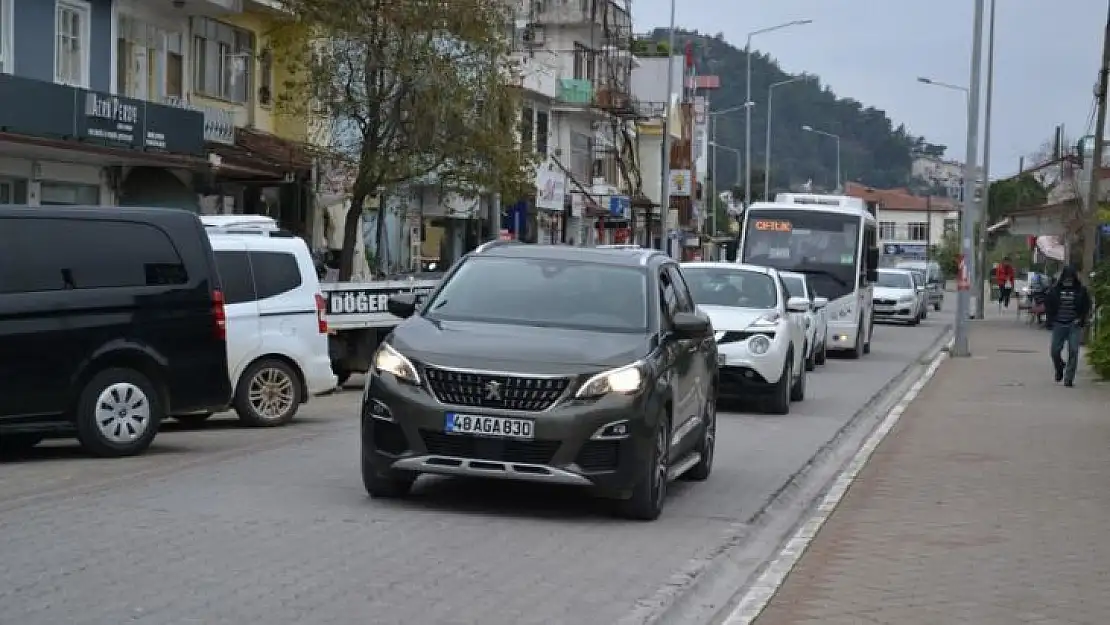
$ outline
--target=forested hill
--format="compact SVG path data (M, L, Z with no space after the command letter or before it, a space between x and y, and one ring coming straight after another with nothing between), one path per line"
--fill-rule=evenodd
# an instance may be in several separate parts
M772 191L813 180L815 188L833 188L836 180L836 143L832 138L804 131L804 125L840 136L843 177L879 188L905 187L910 183L911 155L914 151L943 152L943 146L934 146L910 134L902 124L895 126L885 112L850 98L836 96L829 87L822 87L817 76L809 76L799 82L774 88L772 119ZM699 74L720 76L721 88L710 93L710 110L721 110L741 105L745 100L746 57L743 50L727 42L721 35L712 36L676 30L676 48L681 54L689 40L693 43L695 63ZM756 105L752 113L753 180L760 180L754 191L762 191L762 171L764 167L768 88L771 84L795 77L783 72L773 58L755 51L752 60L752 98ZM718 117L717 140L722 145L744 150L744 112L738 111ZM718 188L727 188L736 182L736 155L732 152L719 149ZM657 42L667 42L668 29L656 29L650 36Z

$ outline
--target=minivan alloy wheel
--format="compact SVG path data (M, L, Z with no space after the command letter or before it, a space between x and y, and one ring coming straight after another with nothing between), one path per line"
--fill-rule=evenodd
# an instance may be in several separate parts
M255 375L251 378L248 393L248 400L257 415L266 420L277 420L281 418L295 406L296 396L294 389L296 382L289 376L288 372L276 367L266 367L257 371Z
M129 443L141 437L149 427L151 416L149 399L140 387L128 382L118 382L107 387L99 395L96 402L95 419L98 430L105 439L113 443Z

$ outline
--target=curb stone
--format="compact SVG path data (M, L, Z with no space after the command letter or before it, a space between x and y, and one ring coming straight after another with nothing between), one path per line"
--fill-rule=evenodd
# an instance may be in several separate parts
M766 525L772 512L791 503L795 494L810 475L848 435L854 432L881 404L890 399L891 392L911 379L914 372L924 372L925 367L942 351L947 351L951 343L952 324L945 324L940 334L918 358L911 361L863 404L831 438L819 447L815 453L776 490L771 494L755 514L745 522L737 522L727 530L705 556L692 559L679 569L662 587L639 601L616 625L662 625L672 622L688 625L690 621L683 619L675 620L686 601L696 601L702 588L728 582L729 590L721 606L711 611L714 615L710 622L718 623L763 571L768 562L794 533L800 520L792 522L782 537L776 536L771 553L761 562L743 558L742 563L755 570L741 572L732 557L744 548L750 538ZM832 483L823 484L818 492L804 500L803 515L818 503ZM880 424L885 414L879 414L867 435ZM718 594L706 588L707 594Z

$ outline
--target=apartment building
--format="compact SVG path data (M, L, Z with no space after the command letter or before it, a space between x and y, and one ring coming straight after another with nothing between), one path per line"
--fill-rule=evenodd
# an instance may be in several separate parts
M182 207L203 212L246 212L270 214L295 230L305 230L312 164L303 147L306 125L283 117L275 108L275 85L280 84L265 35L268 23L278 15L278 4L270 0L185 0L181 2L142 0L0 0L0 121L0 202L44 204L146 205Z
M641 182L636 158L633 119L638 115L631 93L631 72L637 61L631 51L631 0L521 0L518 8L516 58L520 84L525 94L520 133L522 147L539 153L535 196L510 204L504 212L502 229L512 237L528 241L588 244L630 241L633 218L630 199L640 193Z
M907 189L875 189L852 181L845 184L845 195L857 197L876 205L879 224L879 239L884 255L889 258L921 259L926 256L927 246L938 246L943 243L946 233L958 233L960 214L959 205L948 197L924 197L911 194Z

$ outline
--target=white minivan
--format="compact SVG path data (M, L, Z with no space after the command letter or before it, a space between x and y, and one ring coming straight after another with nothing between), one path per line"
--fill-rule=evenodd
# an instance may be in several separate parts
M234 407L244 424L267 427L286 424L294 418L301 404L314 395L332 390L338 385L329 358L325 303L309 249L303 240L261 223L239 229L218 217L202 217L214 251L225 298L229 374L234 392ZM208 415L195 415L182 420L201 420Z

